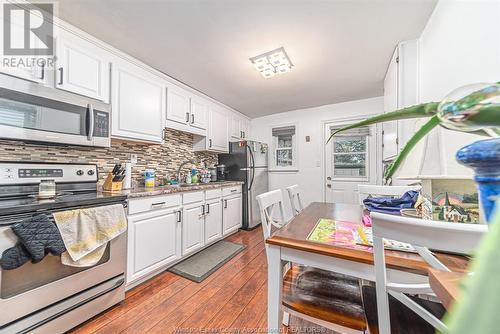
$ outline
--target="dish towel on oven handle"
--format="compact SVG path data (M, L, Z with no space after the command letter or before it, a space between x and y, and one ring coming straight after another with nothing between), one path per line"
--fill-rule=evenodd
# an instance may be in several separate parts
M56 225L64 242L67 251L61 255L61 260L63 264L70 266L81 267L92 266L99 262L103 255L106 249L107 243L127 230L127 219L122 204L111 205L58 212L53 214Z

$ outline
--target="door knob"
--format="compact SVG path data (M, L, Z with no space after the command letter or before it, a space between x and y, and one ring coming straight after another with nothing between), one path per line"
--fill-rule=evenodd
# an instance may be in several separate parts
M332 179L329 175L327 178L328 181L331 181Z
M327 184L327 187L330 188L333 186L331 184Z

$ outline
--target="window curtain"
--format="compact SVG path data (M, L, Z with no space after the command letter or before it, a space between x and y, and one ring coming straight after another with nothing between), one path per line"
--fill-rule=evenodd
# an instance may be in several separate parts
M371 134L370 127L366 126L365 127L361 127L347 130L341 132L335 135L337 137L355 137L370 136ZM330 129L331 133L341 128L337 128L331 127Z
M273 128L272 131L272 135L273 137L284 136L291 136L295 135L295 126L285 126L283 127Z

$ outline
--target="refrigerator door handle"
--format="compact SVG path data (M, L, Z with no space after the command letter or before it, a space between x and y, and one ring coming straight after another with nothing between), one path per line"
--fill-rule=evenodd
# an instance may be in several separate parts
M254 180L255 174L255 162L254 158L253 153L251 150L251 149L248 145L246 146L245 146L250 154L251 161L251 165L252 177L250 183L248 187L248 190L251 190Z

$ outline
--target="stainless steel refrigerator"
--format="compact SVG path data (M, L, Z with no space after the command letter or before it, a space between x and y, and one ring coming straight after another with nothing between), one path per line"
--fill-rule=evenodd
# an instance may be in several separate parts
M261 224L258 204L256 200L256 196L268 191L268 145L263 143L252 141L242 141L230 143L229 154L219 154L218 157L219 164L225 164L228 172L225 180L236 181L244 181L243 192L243 208L242 213L243 229L249 230L254 228Z

